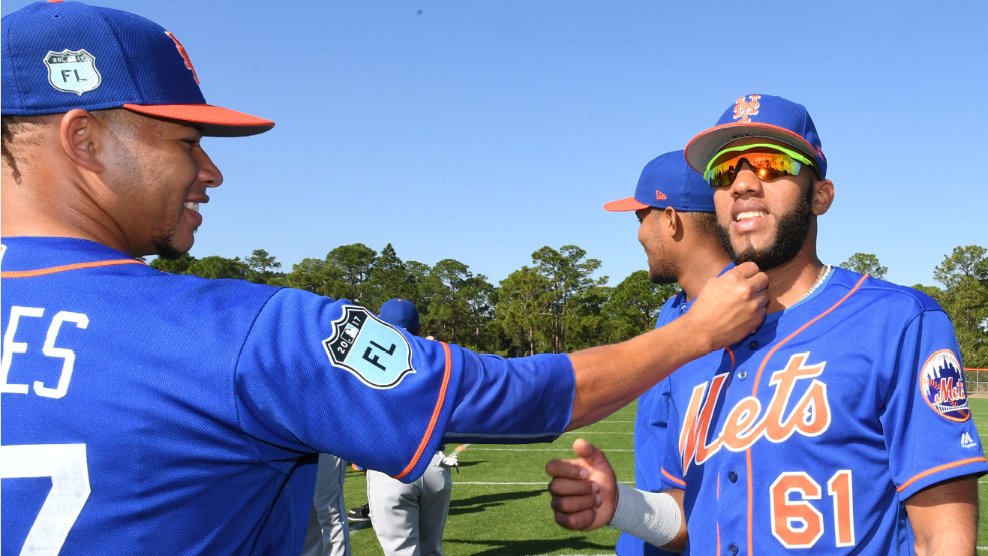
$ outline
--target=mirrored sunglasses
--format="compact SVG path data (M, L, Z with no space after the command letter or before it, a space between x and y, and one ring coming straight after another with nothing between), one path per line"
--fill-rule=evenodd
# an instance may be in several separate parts
M741 168L742 162L746 162L761 181L770 181L786 176L796 176L804 164L813 168L813 162L803 154L775 144L765 143L755 143L721 150L712 158L704 173L704 177L713 188L726 188L731 186ZM733 156L723 156L732 153L739 153Z

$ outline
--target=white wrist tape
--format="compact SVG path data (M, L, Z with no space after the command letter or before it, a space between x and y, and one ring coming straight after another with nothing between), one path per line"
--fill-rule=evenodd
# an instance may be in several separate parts
M682 515L676 502L670 495L663 493L644 492L618 483L618 504L610 524L614 528L642 539L653 546L660 547L667 544L674 539L681 527Z

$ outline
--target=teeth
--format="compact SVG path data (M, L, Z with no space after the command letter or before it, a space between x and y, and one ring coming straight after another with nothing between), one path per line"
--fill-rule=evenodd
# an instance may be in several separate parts
M185 207L198 213L199 211L199 203L197 202L188 202L184 203Z
M761 211L748 211L739 213L736 217L736 221L740 221L746 219L752 218L761 217L766 215L766 213Z

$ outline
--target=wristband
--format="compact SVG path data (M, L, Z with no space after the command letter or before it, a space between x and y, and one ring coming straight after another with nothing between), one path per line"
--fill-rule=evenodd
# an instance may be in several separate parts
M682 514L677 503L673 497L667 494L641 491L618 482L618 503L610 526L639 538L656 547L660 547L672 541L679 532L682 522Z

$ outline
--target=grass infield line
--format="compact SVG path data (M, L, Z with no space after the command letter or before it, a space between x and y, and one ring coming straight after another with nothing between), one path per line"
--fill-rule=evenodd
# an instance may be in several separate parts
M471 447L469 452L494 451L521 452L564 452L571 453L571 447L567 446L568 447L548 448L498 448L476 447ZM604 453L619 452L633 452L633 449L611 448L607 448Z
M455 486L463 485L496 486L529 486L540 485L548 488L549 479L539 482L498 482L476 481L456 481L455 478L453 482ZM623 484L630 486L634 483L626 481L619 481Z

